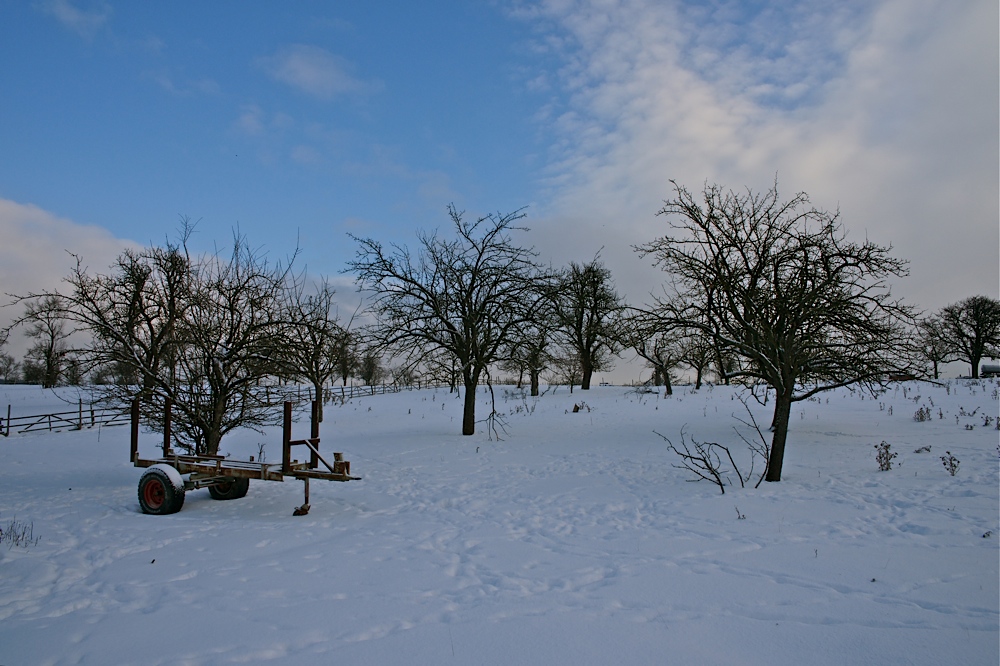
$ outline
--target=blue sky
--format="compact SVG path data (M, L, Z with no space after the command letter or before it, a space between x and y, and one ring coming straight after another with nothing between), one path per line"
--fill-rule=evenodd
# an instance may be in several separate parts
M227 244L234 226L277 260L301 246L299 265L336 279L347 301L351 279L340 274L355 251L347 232L413 246L417 229L446 228L449 202L473 215L528 207L524 241L554 265L591 258L599 250L629 300L641 303L664 279L630 249L666 232L665 221L653 215L670 193L671 177L695 190L708 180L736 188L765 188L777 177L784 194L807 191L818 208L840 209L850 234L893 246L912 266L897 292L928 311L979 292L996 297L1000 288L1000 172L998 10L995 0L893 0L829 2L683 2L635 0L509 0L457 2L137 2L42 0L0 3L0 230L0 290L14 292L55 286L70 264L64 250L78 251L98 271L129 243L150 244L175 233L181 214L198 220L200 249Z

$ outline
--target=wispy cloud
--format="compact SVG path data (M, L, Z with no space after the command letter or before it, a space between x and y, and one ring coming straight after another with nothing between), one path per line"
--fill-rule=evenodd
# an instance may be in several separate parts
M221 88L217 82L208 78L193 80L179 80L169 72L164 70L146 72L144 77L153 81L163 90L178 97L186 97L194 95L216 95L221 92Z
M35 7L55 18L60 23L65 27L86 39L91 39L105 26L112 16L113 11L110 5L103 1L94 2L86 9L79 8L70 0L39 0L35 3Z
M536 48L558 55L559 68L548 73L554 89L540 121L554 139L541 212L547 222L534 226L557 256L584 257L606 244L605 257L621 268L627 291L639 298L652 287L627 247L666 232L664 221L652 215L671 194L671 177L695 190L708 180L732 187L766 187L777 173L783 192L807 191L820 208L841 208L850 234L896 245L898 255L912 260L912 274L902 291L930 308L977 292L996 293L998 286L998 124L997 5L990 0L956 4L942 0L823 3L693 3L623 0L611 11L603 0L552 0L517 9L521 16L543 27Z
M327 100L342 95L366 94L380 90L382 86L378 81L367 81L354 76L354 66L351 62L324 49L316 46L296 44L285 47L273 55L259 59L259 64L273 79L314 97Z

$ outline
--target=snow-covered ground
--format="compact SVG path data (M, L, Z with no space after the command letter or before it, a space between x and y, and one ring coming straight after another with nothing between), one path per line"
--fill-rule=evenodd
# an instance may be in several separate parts
M655 430L678 443L681 427L693 438L742 446L733 429L747 414L730 388L680 389L675 396L641 395L620 386L570 394L564 387L532 400L498 388L499 408L508 415L504 439L459 436L461 402L442 389L366 398L327 408L322 449L343 451L362 481L311 484L312 511L302 518L291 513L302 500L302 483L252 482L245 500L211 501L207 490L191 491L180 514L150 517L139 512L136 485L141 471L128 463L128 428L20 435L0 440L0 524L31 523L39 542L30 548L0 546L0 664L205 664L209 663L348 664L998 664L1000 433L983 418L998 416L998 383L951 380L947 385L901 384L876 400L844 390L795 406L782 482L744 490L691 482ZM255 453L262 442L269 459L280 459L280 433L232 435L221 447L238 458ZM36 388L0 388L0 408L26 409L52 400ZM878 471L875 446L884 440L899 454L891 471ZM961 463L951 477L939 459L949 450ZM142 453L155 456L158 435L143 434ZM768 423L770 408L751 405L758 422ZM926 405L933 418L917 423L913 413Z

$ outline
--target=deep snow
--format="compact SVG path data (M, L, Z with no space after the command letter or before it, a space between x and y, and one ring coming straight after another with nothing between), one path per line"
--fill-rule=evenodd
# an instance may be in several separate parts
M141 471L128 463L128 427L0 438L0 523L30 522L40 540L33 548L0 547L0 664L348 663L353 664L998 664L999 656L1000 435L982 416L998 416L997 383L952 380L945 385L902 383L875 400L843 389L794 407L782 482L744 490L690 482L654 429L678 443L681 427L698 440L740 445L733 429L747 414L730 388L678 389L676 396L640 395L626 387L550 391L537 401L497 388L498 406L508 417L504 440L460 436L461 400L441 389L366 398L327 407L322 450L343 452L363 481L311 484L312 511L305 518L290 515L302 499L302 483L252 482L246 499L214 502L205 490L189 492L182 512L167 517L141 515L135 493ZM265 442L268 459L280 459L280 432L240 432L223 441L223 450L244 458ZM0 409L12 402L15 415L52 402L52 396L29 386L0 389ZM878 472L874 446L884 440L899 454L889 472ZM957 476L949 476L940 459L947 449L961 461ZM143 434L143 455L155 456L158 435ZM770 408L750 403L758 422L768 423ZM912 416L925 405L932 420L917 423ZM489 395L481 391L480 413L485 414Z

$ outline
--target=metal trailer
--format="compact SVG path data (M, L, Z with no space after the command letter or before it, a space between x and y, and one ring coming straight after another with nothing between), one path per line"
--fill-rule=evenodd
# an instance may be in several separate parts
M319 451L318 402L312 403L311 435L309 439L292 440L292 402L284 402L282 441L282 463L268 463L251 460L235 460L220 456L178 454L171 447L171 406L168 400L164 410L162 456L154 459L140 458L138 450L140 400L136 399L131 404L131 439L130 458L134 466L145 469L138 483L138 500L143 513L161 515L175 513L182 508L186 491L207 487L212 498L218 500L238 499L246 496L250 480L283 481L288 477L304 481L304 503L293 511L293 515L305 515L310 510L309 483L311 479L345 482L362 478L350 475L350 462L343 460L342 452L334 452L332 465ZM301 462L292 458L292 449L297 446L305 446L309 452L309 460Z

